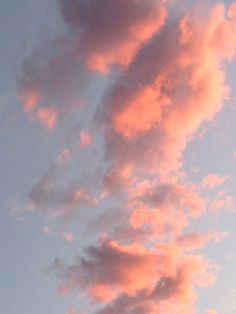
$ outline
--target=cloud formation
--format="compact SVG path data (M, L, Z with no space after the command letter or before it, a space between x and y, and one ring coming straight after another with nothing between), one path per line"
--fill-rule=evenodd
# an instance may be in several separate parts
M210 268L206 261L200 256L183 256L180 247L175 243L160 243L151 251L137 245L127 246L121 246L112 241L107 241L102 243L100 247L91 246L86 251L87 257L80 258L77 263L71 266L66 266L57 260L51 267L60 274L61 278L67 281L71 288L80 288L85 289L90 298L103 302L112 301L97 313L132 313L146 309L147 312L138 312L137 313L170 313L177 308L179 313L193 313L193 305L195 298L195 294L193 288L193 283L197 286L208 286L215 282L215 276L214 272L209 272Z
M233 29L232 22L225 17L225 8L221 3L209 8L208 14L202 11L206 8L196 8L179 18L166 24L162 29L139 53L127 69L114 84L105 101L105 106L102 107L107 134L107 157L114 159L113 163L123 167L123 163L135 164L138 168L147 166L145 171L149 171L156 167L156 171L170 171L180 166L182 153L188 141L203 122L211 120L222 107L229 94L229 89L226 84L222 67L222 63L232 58L235 50L235 33ZM136 154L138 150L143 154ZM121 157L120 151L124 152Z
M108 0L95 1L75 0L69 1L61 0L61 12L64 19L71 27L77 36L78 46L78 56L89 69L102 72L106 72L109 65L116 64L126 66L131 62L142 44L146 42L153 34L157 32L164 22L166 15L166 10L161 1L148 0L144 2L140 0L133 0L129 1L123 0L112 2Z
M216 174L209 174L209 175L205 177L203 181L203 185L204 185L209 188L212 188L223 185L229 178L229 176L220 176Z
M211 209L218 210L226 205L233 207L233 200L230 196L219 193L215 201L210 204L200 189L212 189L223 184L229 178L210 173L199 185L190 181L184 171L183 151L202 123L211 121L221 109L230 92L225 79L224 63L231 62L235 54L236 43L235 2L227 10L222 3L198 5L184 11L172 10L168 1L142 0L121 0L117 1L101 0L60 0L61 15L67 27L67 34L54 41L48 42L45 48L35 50L24 64L19 84L19 93L25 110L30 117L37 120L47 129L52 129L59 118L70 112L78 112L82 105L88 106L86 95L94 92L93 82L107 78L107 84L98 104L89 120L95 137L79 128L80 149L92 145L98 145L102 151L101 166L94 175L93 185L98 185L92 191L78 180L65 187L57 184L57 177L70 152L67 148L47 172L32 189L29 197L34 207L48 211L54 210L71 215L80 208L96 208L91 233L101 232L98 243L89 245L71 266L57 259L49 269L60 277L63 283L60 287L61 295L75 289L85 292L87 298L99 304L93 313L102 314L122 313L133 314L196 314L196 288L213 284L216 279L216 267L195 251L201 249L210 241L218 242L228 236L227 232L210 231L205 234L186 231L192 220L199 218ZM67 313L74 313L72 308Z
M91 92L91 87L96 79L96 72L104 74L109 71L110 66L116 65L124 67L128 66L142 45L150 39L163 25L167 13L162 1L148 0L144 2L139 0L112 2L106 0L98 1L73 0L68 2L61 0L59 4L61 15L68 27L66 31L54 40L47 39L44 44L36 48L23 64L22 71L19 77L19 98L22 102L26 113L34 120L38 121L47 129L52 129L58 117L73 112L85 104L88 92Z

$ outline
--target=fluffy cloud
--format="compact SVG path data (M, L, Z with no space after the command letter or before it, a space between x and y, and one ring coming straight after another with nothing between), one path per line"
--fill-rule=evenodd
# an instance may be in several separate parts
M116 64L127 66L133 59L140 46L150 38L162 25L166 16L166 11L161 1L148 0L144 2L140 0L134 0L128 1L124 0L113 2L107 0L95 1L75 0L69 1L61 0L61 12L64 19L71 27L73 32L77 35L78 47L79 56L88 67L93 70L97 70L102 72L106 71L108 66Z
M209 174L209 175L205 177L203 181L203 185L204 185L209 188L212 188L223 185L229 178L229 176L220 176L216 174Z
M215 268L200 255L192 255L192 251L199 250L211 240L217 242L228 235L227 233L211 232L204 234L185 231L191 220L199 218L205 213L207 201L201 194L201 187L212 189L224 183L229 178L212 174L206 177L200 186L191 182L183 173L183 152L191 138L203 123L212 120L221 109L229 94L229 88L226 83L223 65L234 57L236 44L235 19L235 4L230 5L228 13L223 4L197 6L182 13L171 10L168 19L164 1L142 0L119 1L99 0L60 0L61 14L67 26L67 35L50 42L43 49L36 49L24 64L19 84L20 96L27 114L48 129L52 129L57 120L69 112L77 112L83 103L87 105L86 96L94 91L93 83L105 79L107 83L96 108L91 109L94 114L90 117L92 134L79 130L80 147L99 144L102 151L102 160L99 171L93 176L97 199L90 192L88 178L85 185L78 180L65 187L57 184L57 176L71 152L66 150L59 156L56 162L31 190L30 199L34 206L48 211L56 210L69 216L75 209L97 207L90 232L101 232L100 245L89 245L72 266L58 260L49 268L60 277L63 283L59 290L63 294L73 289L83 290L87 298L104 304L102 308L97 307L94 313L103 314L120 313L131 314L189 314L196 313L195 303L196 299L195 288L209 285L215 282ZM232 198L220 193L210 207L215 210L234 204ZM65 239L71 241L70 235L65 234Z
M107 134L107 157L112 160L115 166L123 168L125 164L133 164L140 169L144 167L145 171L153 171L154 166L156 171L168 172L179 167L183 151L189 139L203 122L211 120L221 108L224 101L229 95L229 89L226 85L221 63L231 59L234 54L236 40L231 21L225 17L225 10L223 4L218 4L210 8L208 13L203 12L198 8L187 13L182 17L169 22L162 29L139 53L126 70L122 73L109 92L101 109L103 113Z
M74 112L84 104L96 78L95 72L106 73L111 65L127 66L133 59L139 49L146 42L158 31L163 24L166 16L166 10L161 1L148 0L144 2L139 0L112 2L108 0L96 1L75 0L69 1L60 0L59 4L61 15L68 27L65 33L52 40L47 40L37 48L33 52L24 62L19 79L19 97L23 104L25 110L31 119L38 121L47 129L52 129L58 116L63 116L67 113Z
M206 286L212 284L215 279L214 272L209 272L210 268L208 264L199 256L183 256L180 247L174 243L168 243L159 244L151 251L137 245L126 246L122 246L112 241L106 241L97 247L92 246L87 248L85 257L80 258L74 265L69 266L57 261L51 266L51 270L56 271L68 284L71 288L79 288L84 290L90 298L104 302L111 301L98 313L137 313L132 311L144 307L156 309L158 314L166 305L169 310L164 313L170 313L176 306L179 310L179 313L192 313L193 302L195 298L195 294L192 287L194 284L198 286Z

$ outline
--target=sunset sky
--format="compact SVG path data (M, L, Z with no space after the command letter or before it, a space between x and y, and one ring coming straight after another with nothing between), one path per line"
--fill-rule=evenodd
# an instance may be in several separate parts
M0 260L0 312L5 314L236 314L236 227L236 187L236 2L207 0L26 0L22 1L8 0L1 3L0 26L2 43L0 53L0 143L2 150L0 156L1 187L0 214L1 255Z

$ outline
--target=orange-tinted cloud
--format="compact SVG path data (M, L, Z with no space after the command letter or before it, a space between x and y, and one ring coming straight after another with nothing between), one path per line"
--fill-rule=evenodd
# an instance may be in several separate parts
M207 234L193 233L185 235L182 236L177 239L178 243L183 246L186 250L193 251L191 250L196 250L200 249L206 245L208 241L212 240L216 243L220 242L221 240L222 239L227 237L230 235L226 232L221 233L217 232L210 232Z
M45 40L39 47L35 48L31 55L24 62L19 80L19 98L28 114L33 112L36 107L43 107L35 114L41 124L47 128L52 128L56 121L55 114L52 119L52 110L60 116L76 111L85 103L96 79L94 71L104 74L109 72L109 67L115 65L128 66L144 43L148 41L161 27L165 20L167 13L162 1L157 2L153 0L142 1L138 0L111 2L107 0L89 2L82 0L75 0L69 1L60 0L61 15L69 28L53 40Z
M42 107L37 111L36 115L38 120L46 129L51 130L53 129L55 124L56 124L57 118L57 112L54 110L50 108L44 107Z
M31 54L25 61L22 66L22 70L18 79L19 99L21 101L26 112L30 118L39 122L46 128L51 128L55 125L57 118L63 117L69 113L73 113L81 108L87 98L88 87L92 87L95 80L95 75L90 74L86 71L81 63L77 60L76 53L76 49L74 46L73 39L63 34L59 38L50 41L46 40L33 50Z
M74 240L74 234L70 232L66 232L60 231L54 228L52 228L46 225L46 226L43 227L42 230L45 234L50 234L58 236L62 238L67 242L73 242Z
M231 59L235 50L236 38L230 22L225 16L224 6L219 4L212 7L207 14L198 9L191 11L180 18L178 22L172 22L172 26L164 26L160 34L156 34L113 85L101 110L103 113L107 131L107 155L116 163L135 163L138 168L145 168L145 171L153 171L153 167L162 172L168 172L181 166L181 157L190 137L194 134L203 122L211 120L222 107L229 94L229 89L225 82L224 73L221 66L223 62ZM119 151L123 152L122 156Z
M207 314L219 314L219 312L213 309L208 309L206 313Z
M143 185L144 188L140 196L140 186L138 196L135 196L130 199L128 205L131 211L131 213L129 221L131 226L135 229L150 228L150 232L161 238L166 236L168 229L168 233L177 236L182 233L183 229L187 227L189 223L189 219L195 219L203 214L205 209L205 200L199 195L195 186L190 184L167 183L156 184L151 187L147 185Z
M209 188L213 188L217 186L223 185L229 178L229 176L220 176L216 174L210 174L203 179L203 183L205 186Z
M81 288L91 298L101 302L111 301L100 313L131 313L135 309L152 308L161 313L172 313L173 309L177 308L181 314L194 313L194 308L195 294L192 285L201 286L211 285L215 280L215 272L208 263L204 261L202 257L198 256L183 256L180 248L177 244L169 243L158 244L155 249L151 251L138 245L122 246L113 241L104 241L99 248L92 246L86 249L86 257L82 257L76 264L70 266L66 266L57 261L50 268L57 272L68 284L72 288Z
M81 131L80 134L80 146L83 147L90 146L92 143L92 137L89 133Z
M86 101L87 94L94 94L93 83L97 80L107 79L107 85L98 96L99 100L91 119L91 128L101 133L99 140L84 131L80 133L80 147L100 145L102 152L102 161L96 174L80 182L76 180L65 187L57 182L57 175L71 153L65 150L55 163L31 190L30 199L35 207L69 216L79 209L97 208L90 233L100 232L100 244L87 246L83 255L77 258L74 264L68 266L57 259L50 269L62 278L61 294L76 289L83 291L88 299L106 304L95 313L102 314L120 313L129 314L151 314L162 313L196 314L196 298L195 287L202 287L213 284L216 278L216 268L200 255L192 255L194 251L202 248L210 241L219 242L228 233L210 232L203 234L186 231L192 219L198 219L205 213L208 202L201 189L212 188L222 185L228 178L213 174L206 177L199 186L191 182L184 173L183 153L190 140L204 122L212 120L221 109L230 92L226 82L223 65L234 57L236 45L235 18L235 5L231 5L228 13L223 4L199 6L181 13L171 12L168 20L164 1L148 0L121 0L117 1L103 0L60 0L61 14L68 27L68 35L48 44L45 49L38 50L24 63L20 85L20 91L25 110L47 128L51 130L59 117L69 112L76 112ZM231 196L220 193L210 206L215 211L227 206L232 207L234 202ZM73 235L64 233L63 237L70 242Z
M166 16L166 11L161 1L148 0L144 2L140 0L133 0L129 1L121 0L117 2L110 2L109 0L93 1L88 2L83 0L73 0L69 2L61 0L61 11L65 21L72 26L77 34L79 45L78 51L79 56L90 69L106 72L109 65L118 64L126 67L133 59L140 46L150 38L163 24Z
M24 108L27 113L29 113L37 106L39 99L37 92L34 90L22 90L20 95L19 96L20 100L23 104Z

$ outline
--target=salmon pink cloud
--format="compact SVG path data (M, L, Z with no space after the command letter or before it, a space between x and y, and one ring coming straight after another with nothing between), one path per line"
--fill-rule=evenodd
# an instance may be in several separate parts
M210 266L201 256L183 256L181 249L177 244L171 244L161 243L156 246L155 250L149 251L146 248L135 245L127 246L122 246L112 241L104 242L98 247L88 247L86 253L87 257L82 257L75 265L67 266L57 261L51 266L51 270L56 272L73 288L87 289L87 294L90 298L104 302L111 301L98 313L117 313L115 312L130 313L136 309L151 308L159 312L167 306L168 314L176 308L183 313L194 313L194 309L195 293L193 289L193 284L200 287L213 284L215 280L215 272L214 267Z
M208 3L182 9L180 2L152 0L89 0L59 0L59 7L66 29L64 34L36 49L24 63L19 81L19 94L26 112L37 119L46 129L52 129L57 122L67 126L66 132L68 144L30 191L28 200L39 210L50 214L51 219L59 214L68 223L68 216L75 223L87 230L83 252L79 253L73 264L56 259L48 269L62 280L59 290L62 295L73 290L82 292L94 314L122 314L197 314L197 289L210 286L216 282L218 267L202 255L201 250L211 241L216 244L229 235L228 231L192 231L192 222L227 207L233 207L233 198L225 192L218 192L215 188L223 185L230 177L211 173L199 183L193 182L186 173L184 153L187 146L203 124L212 121L220 111L230 95L230 88L226 81L225 65L229 64L235 56L236 40L234 3L228 9L221 3ZM78 137L80 147L90 149L76 149L76 166L70 168L71 182L62 182L64 168L69 169L73 145L78 148ZM60 232L60 236L69 242L74 241L73 233ZM80 221L75 213L84 212L86 223ZM64 119L69 113L75 115L69 120ZM52 229L44 227L44 233L50 233ZM75 127L71 121L78 118ZM72 307L67 314L74 314Z
M220 232L210 232L207 234L194 233L181 236L177 241L181 246L182 244L185 249L190 251L200 249L205 246L206 246L207 242L212 240L216 243L220 242L223 239L228 237L229 236L228 232L218 233Z
M148 0L144 2L140 0L134 0L128 1L124 0L112 2L108 0L97 1L73 0L69 1L59 0L59 4L61 15L68 27L66 31L53 40L46 39L39 47L35 48L31 55L24 62L19 79L19 97L27 113L31 112L37 107L43 107L36 115L40 123L48 128L52 128L56 121L52 121L51 108L52 106L59 116L74 112L85 103L93 82L97 80L95 72L104 74L109 71L109 67L115 65L128 66L142 46L158 31L164 23L167 13L166 9L162 1Z
M89 133L82 131L80 133L80 146L83 147L90 146L92 143L92 137Z
M61 0L61 12L64 19L72 28L78 38L78 55L91 70L106 72L109 65L118 64L126 67L133 59L136 53L142 45L157 32L164 22L166 15L166 10L161 1L148 0L144 2L140 0L133 0L129 1L123 0L112 2L108 0L94 1L88 2L84 0L73 0L69 2Z
M235 24L236 18L236 4L234 1L231 5L230 3L230 6L229 6L227 14L229 18L232 22L233 23Z
M75 310L71 307L69 309L68 307L67 314L76 314Z
M39 98L36 91L32 90L23 90L22 89L21 94L19 97L22 102L24 106L25 111L28 113L29 113L36 107L39 100Z
M107 131L107 152L108 158L113 158L115 164L135 161L137 167L146 167L145 171L151 171L154 165L158 165L158 169L166 172L181 166L182 153L190 138L205 121L212 120L222 107L229 94L229 89L225 82L224 74L221 64L230 59L234 55L235 43L235 34L231 26L231 22L226 18L223 5L218 4L209 9L209 13L205 14L199 9L188 12L176 22L172 21L172 28L167 23L140 52L126 70L122 73L109 92L102 108ZM230 35L221 35L221 29ZM144 152L137 156L136 151ZM121 157L118 151L124 151ZM186 36L186 32L191 35Z
M213 309L208 309L206 313L207 314L219 314L219 312Z
M218 213L223 210L226 211L230 211L234 210L234 198L230 195L228 195L223 192L222 192L218 194L215 200L212 201L210 205L211 209L216 213L218 212Z
M56 122L57 118L57 112L54 110L49 108L45 108L43 107L39 109L36 114L37 116L38 121L47 129L49 130L53 129L54 126Z
M209 188L214 188L214 187L223 185L229 178L229 176L220 176L216 174L210 174L204 178L203 181L203 185L204 185Z
M89 314L89 313L86 309L84 310L76 310L73 306L69 306L66 314Z
M73 242L74 240L74 234L70 232L65 232L58 230L57 230L54 228L52 228L46 225L46 226L43 227L42 230L45 234L58 236L62 238L67 242Z
M48 127L48 124L52 128L60 116L61 118L82 108L87 98L87 91L93 84L96 79L95 75L89 74L81 62L77 61L75 45L72 38L63 34L58 39L52 40L47 39L32 51L31 55L24 61L18 80L19 99L22 103L25 110L28 116L38 121L44 126Z

